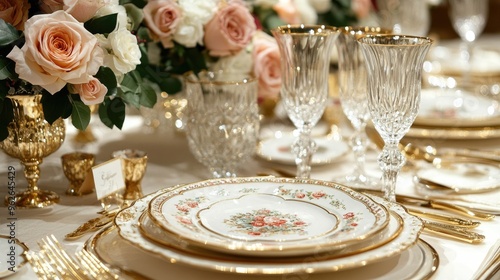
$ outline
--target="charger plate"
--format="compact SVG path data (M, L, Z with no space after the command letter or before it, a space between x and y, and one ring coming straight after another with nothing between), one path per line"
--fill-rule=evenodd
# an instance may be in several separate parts
M389 228L394 226L402 220L400 232L392 239L375 248L367 248L358 252L352 251L343 256L339 251L329 257L328 252L310 254L306 256L289 258L258 258L228 255L215 252L202 251L198 248L191 247L190 243L173 240L177 245L167 244L159 244L143 235L140 222L141 217L147 210L148 204L153 197L169 190L161 190L137 200L134 204L118 213L115 221L118 231L110 229L94 236L89 242L98 256L106 262L114 265L121 259L127 263L119 265L134 270L134 266L145 271L158 270L168 266L168 271L176 270L182 271L181 276L199 273L196 269L179 266L170 266L166 263L177 263L217 271L231 272L232 277L238 277L233 273L240 274L306 274L313 279L329 279L338 273L328 274L330 278L326 278L321 274L308 275L312 273L339 271L363 266L363 270L350 270L341 275L359 275L367 269L367 265L375 262L375 268L371 271L380 269L378 273L383 272L380 279L391 279L391 275L404 275L396 279L414 279L404 277L412 275L421 275L415 279L423 279L432 274L436 266L436 260L424 245L412 246L417 243L419 235L423 228L422 220L407 213L405 209L398 204L387 202L380 198L372 197L375 201L382 204L390 210L392 218ZM415 261L408 262L399 270L392 266L402 266L401 259L410 259ZM97 246L103 239L111 241L104 242L113 245ZM210 275L210 271L200 270L206 276ZM141 251L136 249L141 249L151 254L137 253ZM385 261L387 269L380 268ZM212 274L222 277L228 274ZM376 278L374 273L371 278Z
M282 137L276 138L268 138L260 141L257 150L256 155L267 161L290 165L295 165L295 155L292 150L292 145L295 139L294 135L283 135ZM348 144L340 140L336 140L326 136L324 137L319 137L313 138L317 145L317 151L312 155L311 164L313 166L332 163L337 159L347 154L349 150Z
M0 235L0 252L2 252L2 258L0 261L0 279L11 275L15 273L20 269L26 264L27 260L24 256L24 254L28 249L26 245L15 238L10 238L10 236Z
M259 256L289 256L341 249L380 233L388 224L390 216L386 208L375 202L367 196L332 182L316 180L266 177L252 177L246 178L213 179L186 185L165 193L160 194L150 201L148 212L153 221L174 239L182 240L199 247L236 255Z

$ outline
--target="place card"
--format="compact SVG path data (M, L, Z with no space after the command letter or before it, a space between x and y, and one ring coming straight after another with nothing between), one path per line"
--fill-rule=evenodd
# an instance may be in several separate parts
M92 167L92 172L97 198L99 201L111 195L116 193L121 190L125 189L125 181L122 170L122 162L120 158L115 158Z

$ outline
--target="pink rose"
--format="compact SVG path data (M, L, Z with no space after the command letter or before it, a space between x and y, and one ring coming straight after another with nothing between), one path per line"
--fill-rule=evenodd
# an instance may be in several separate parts
M66 12L70 14L76 19L81 22L85 22L94 17L96 13L99 9L105 5L105 0L64 0L64 4L63 8Z
M225 56L233 54L241 50L250 42L256 27L254 19L242 1L229 1L228 4L220 9L210 21L206 24L205 29L204 43L209 52L210 55L217 56Z
M9 23L13 26L18 30L24 30L24 25L28 18L28 11L31 5L27 0L0 0L0 18L4 20L5 22Z
M181 16L181 12L180 8L175 1L171 0L154 0L149 2L143 9L144 15L144 19L148 27L153 34L155 36L160 40L165 48L173 47L172 36L180 22Z
M289 24L296 24L300 23L301 20L300 15L292 0L279 0L273 7L273 8L281 19L286 23Z
M57 11L51 14L35 15L25 23L25 32L26 41L22 49L16 47L6 56L15 62L15 70L20 79L26 80L32 84L41 86L52 94L62 89L67 83L74 84L83 84L89 82L103 64L103 51L97 44L97 38L86 30L82 24L64 11Z
M64 0L40 0L39 3L40 9L45 13L51 13L58 10L62 10L64 6Z
M260 33L255 37L253 49L254 64L253 71L259 82L259 88L258 95L260 99L277 99L279 95L281 87L281 69L280 54L278 46L274 38L264 33Z
M357 18L360 19L366 18L369 14L372 9L372 5L371 0L352 0L352 8L355 13Z
M89 105L93 105L102 103L106 94L108 90L106 86L101 83L97 78L92 77L92 79L88 83L82 84L77 84L72 86L75 92L79 94L81 99L84 104Z

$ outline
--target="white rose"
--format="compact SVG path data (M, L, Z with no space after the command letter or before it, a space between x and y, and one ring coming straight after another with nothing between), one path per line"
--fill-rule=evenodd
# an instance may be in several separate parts
M234 55L222 57L211 67L211 71L217 71L222 70L226 72L243 73L250 73L252 70L253 61L251 52L245 49L244 49Z
M108 35L107 41L103 36L96 36L100 43L101 47L105 48L106 52L104 60L104 65L112 69L119 79L125 74L135 69L136 65L140 64L141 53L137 41L136 37L127 30L123 28L117 30L112 32Z
M330 10L331 8L331 1L329 0L309 0L310 4L315 10L318 13L324 13Z
M203 44L203 39L204 33L203 29L205 24L213 17L217 9L218 1L214 0L207 1L191 0L180 0L178 3L182 11L183 17L173 37L175 41L187 47L194 47L197 43L201 45Z
M111 2L107 4L98 10L96 14L96 17L100 17L112 14L117 14L117 29L122 28L128 28L128 18L125 7L121 5L119 5L118 1L107 0Z
M301 21L301 23L308 24L316 24L317 22L317 13L314 8L313 8L309 2L309 0L295 0L294 3L300 15Z

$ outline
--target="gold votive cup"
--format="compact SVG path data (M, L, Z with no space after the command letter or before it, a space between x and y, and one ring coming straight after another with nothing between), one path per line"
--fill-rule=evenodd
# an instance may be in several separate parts
M78 196L90 193L93 191L92 189L88 190L82 190L82 185L84 181L86 176L91 168L95 162L95 157L93 154L80 152L71 152L73 153L68 153L61 156L63 171L70 183L70 185L66 191L66 194L69 195Z
M121 158L122 162L123 173L125 180L125 190L123 196L123 200L136 200L143 197L141 182L145 174L147 163L147 155L144 151L132 149L125 149L123 150L115 151L112 155L113 158Z

